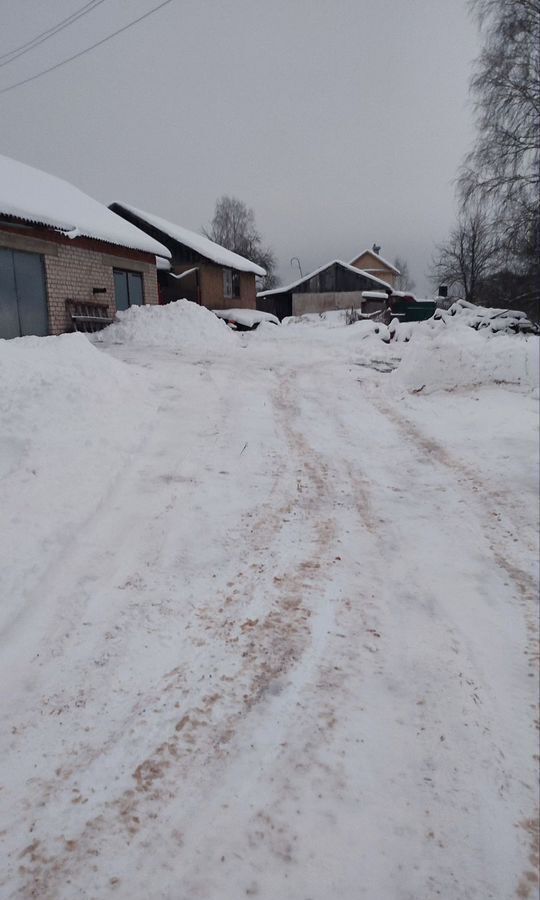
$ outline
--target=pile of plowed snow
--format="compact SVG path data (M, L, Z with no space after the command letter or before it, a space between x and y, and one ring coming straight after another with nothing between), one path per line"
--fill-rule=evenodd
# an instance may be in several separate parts
M58 414L77 411L79 417L84 417L89 409L94 410L109 404L116 389L129 388L129 368L95 348L84 334L76 333L45 338L29 337L10 340L0 340L0 418L3 428L16 424L16 428L33 432L40 422L49 423Z
M468 327L431 327L429 322L417 324L410 334L410 340L403 351L401 363L390 376L393 384L410 392L431 393L435 391L465 388L483 385L502 384L528 391L537 390L539 383L539 339L535 336L510 336L502 334L492 335L485 331L478 332Z
M117 313L117 320L111 325L97 334L94 340L106 344L124 344L171 349L192 350L198 352L215 351L230 348L235 344L235 338L225 322L204 307L186 300L179 300L163 306L146 305L130 307L127 311Z
M32 603L32 590L47 590L42 580L54 561L63 566L69 558L70 549L82 538L81 526L110 492L116 478L124 466L129 466L145 432L146 413L150 418L153 412L143 373L110 357L94 347L82 333L45 338L31 337L0 341L0 531L0 628L22 612L26 602Z

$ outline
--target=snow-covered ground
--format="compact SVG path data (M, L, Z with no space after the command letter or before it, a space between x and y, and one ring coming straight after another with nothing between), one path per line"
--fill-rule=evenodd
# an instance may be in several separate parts
M410 342L384 342L365 322L350 326L262 325L252 334L235 335L210 313L182 303L164 311L134 310L92 344L84 335L0 342L0 673L2 697L0 740L0 834L3 847L0 892L2 898L172 900L277 900L411 900L534 897L537 892L537 770L538 338L444 331L424 322L412 329Z

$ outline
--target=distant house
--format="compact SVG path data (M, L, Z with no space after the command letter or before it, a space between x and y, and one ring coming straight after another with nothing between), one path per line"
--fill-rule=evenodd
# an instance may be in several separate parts
M117 309L126 309L129 305L158 302L156 255L170 257L167 248L113 213L106 207L65 181L4 156L0 156L0 339L30 335L52 335L81 326L83 330L94 327L97 318L107 321L114 317Z
M261 292L257 296L257 308L275 315L280 319L293 315L297 316L309 313L318 313L331 310L354 308L369 312L382 308L389 286L385 281L340 260L334 260L289 285ZM363 296L364 292L368 292L368 299Z
M397 268L379 255L378 250L380 249L375 245L371 250L367 249L363 251L350 262L351 265L383 281L393 289L395 288L397 279L401 273Z
M265 270L251 261L219 245L199 234L127 204L115 202L110 206L111 210L167 247L172 257L170 265L161 262L158 273L161 303L184 298L200 304L210 309L256 308L256 276L265 276Z

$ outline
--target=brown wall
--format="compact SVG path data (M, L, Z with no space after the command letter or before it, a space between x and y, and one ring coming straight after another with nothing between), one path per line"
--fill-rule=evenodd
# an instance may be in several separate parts
M70 329L71 325L66 316L65 299L86 300L96 299L108 304L110 315L114 317L116 310L114 289L113 268L118 268L141 272L143 276L144 299L146 304L158 304L158 297L155 258L150 254L83 238L71 240L45 229L30 229L18 230L1 228L0 233L0 246L30 252L40 253L44 257L49 311L49 334L57 334ZM93 287L106 289L106 293L93 295Z
M223 268L215 265L201 265L200 274L201 304L211 309L224 309L237 308L256 309L256 292L255 275L252 273L240 272L240 297L234 298L224 298L224 289Z
M298 316L311 313L319 313L332 310L357 309L361 309L363 305L362 291L344 291L340 292L304 293L292 293L292 316Z
M390 287L395 288L395 285L397 277L396 273L389 269L378 259L368 251L363 253L351 263L355 268L359 268L376 277L386 282Z
M198 269L179 281L164 271L159 275L159 281L164 287L164 298L168 302L180 299L186 299L198 303L199 301L199 271ZM190 270L196 268L195 264L186 263L172 266L171 272L177 275Z

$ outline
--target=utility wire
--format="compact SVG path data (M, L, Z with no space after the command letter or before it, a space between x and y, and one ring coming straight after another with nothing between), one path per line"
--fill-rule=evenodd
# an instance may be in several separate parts
M174 0L164 0L164 1L144 14L108 35L92 45L66 59L63 60L27 78L6 87L0 89L0 95L33 81L48 73L53 71L91 51L140 22L152 15L173 1Z
M68 27L79 19L91 12L105 1L103 0L93 0L76 13L56 25L51 27L48 31L44 32L25 44L18 48L0 56L0 68L12 62L19 57L24 55ZM5 59L6 55L11 58Z
M28 48L40 39L45 38L58 28L65 25L70 24L71 20L79 15L84 13L88 8L94 6L97 0L89 0L84 6L64 19L44 31L40 33L30 40L19 46L0 54L0 60L2 60Z

